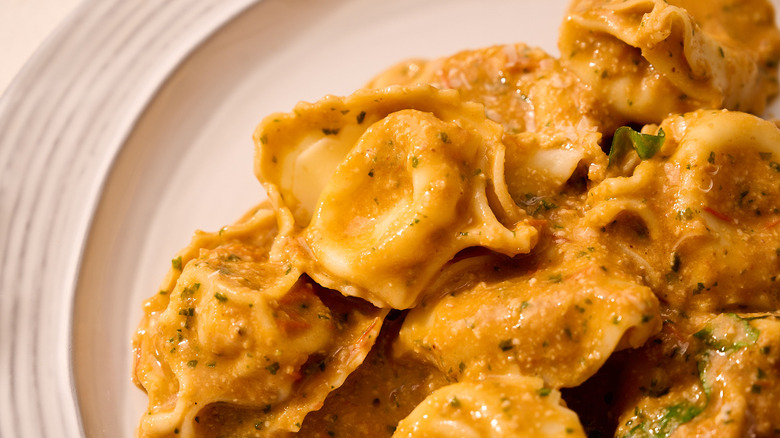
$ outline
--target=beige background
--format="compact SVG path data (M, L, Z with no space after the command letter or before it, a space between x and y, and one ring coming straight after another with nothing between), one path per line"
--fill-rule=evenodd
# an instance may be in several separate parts
M0 0L0 93L4 92L14 77L33 53L65 18L79 4L81 0Z

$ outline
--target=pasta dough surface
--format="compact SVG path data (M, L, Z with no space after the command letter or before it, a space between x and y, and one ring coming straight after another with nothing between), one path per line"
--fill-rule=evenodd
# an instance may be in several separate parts
M559 393L544 386L540 380L527 377L494 377L475 383L457 383L437 390L417 407L408 417L401 421L393 437L422 437L427 438L456 436L465 438L493 436L538 437L556 437L561 436L586 437L575 414L561 405Z

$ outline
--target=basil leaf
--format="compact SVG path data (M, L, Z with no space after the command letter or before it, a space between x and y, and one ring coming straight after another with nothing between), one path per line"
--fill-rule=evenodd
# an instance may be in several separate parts
M694 334L695 337L703 341L706 346L721 352L726 352L743 348L752 345L756 343L760 334L759 330L751 326L748 320L732 313L719 315L708 322L705 327Z
M611 165L621 158L632 148L635 150L642 160L651 158L659 151L665 140L665 134L663 129L659 129L658 135L644 134L633 129L627 126L624 126L617 129L614 134L609 154L609 165Z
M634 412L634 416L625 425L634 425L627 433L623 434L621 438L644 438L648 437L663 438L668 438L681 425L690 422L697 416L703 412L704 408L697 406L685 400L676 404L664 407L657 411L649 412L636 408Z

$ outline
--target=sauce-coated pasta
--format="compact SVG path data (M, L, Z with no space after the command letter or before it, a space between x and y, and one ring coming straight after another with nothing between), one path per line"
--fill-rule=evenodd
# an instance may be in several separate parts
M200 232L174 259L159 292L145 302L143 318L134 337L134 380L150 398L138 430L138 437L342 437L587 437L777 436L780 431L780 163L780 129L760 115L776 93L780 38L771 5L765 0L573 0L561 25L560 59L520 42L474 49L431 60L413 59L396 64L347 97L329 96L265 118L255 130L255 173L269 200L217 233Z

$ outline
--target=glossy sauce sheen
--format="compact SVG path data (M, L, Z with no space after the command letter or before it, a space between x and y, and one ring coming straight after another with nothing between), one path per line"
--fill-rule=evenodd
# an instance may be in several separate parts
M757 117L776 93L780 37L770 5L763 1L582 0L571 3L561 29L561 59L522 43L468 50L435 60L408 60L387 69L349 97L329 96L265 118L255 131L255 172L270 200L214 234L201 232L175 258L159 292L145 302L145 314L134 339L134 379L150 398L138 430L139 437L302 436L474 437L613 436L619 437L774 436L780 433L780 249L780 132L774 123Z

